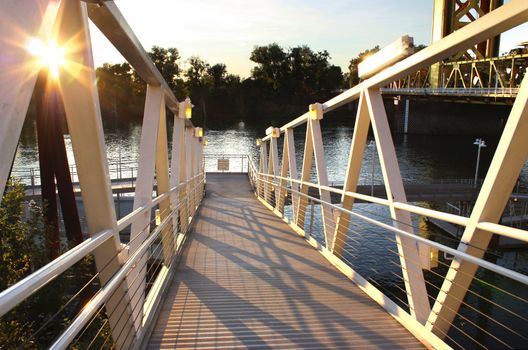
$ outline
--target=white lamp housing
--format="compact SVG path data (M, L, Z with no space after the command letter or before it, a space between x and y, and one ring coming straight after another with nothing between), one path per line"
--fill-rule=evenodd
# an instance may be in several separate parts
M276 138L280 137L280 129L275 127L268 127L266 130L266 135L271 135L271 137Z
M323 119L323 105L319 103L309 104L309 110L310 118L314 120L319 120Z
M414 52L413 38L407 35L406 34L371 56L368 57L358 65L358 74L359 78L364 79L369 77L392 65L397 62L410 55Z
M187 97L184 101L179 103L178 113L178 117L182 119L191 119L192 115L192 110L193 106L189 97Z
M199 138L203 137L203 128L199 127L195 127L195 137Z

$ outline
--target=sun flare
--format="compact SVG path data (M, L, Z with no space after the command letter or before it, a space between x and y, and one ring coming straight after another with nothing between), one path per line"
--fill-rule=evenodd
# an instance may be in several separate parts
M28 41L27 45L27 49L29 53L37 59L37 64L43 67L48 67L49 72L53 79L57 79L59 75L59 71L61 66L65 64L65 52L64 48L58 46L56 42L51 38L47 43L37 38L33 38Z

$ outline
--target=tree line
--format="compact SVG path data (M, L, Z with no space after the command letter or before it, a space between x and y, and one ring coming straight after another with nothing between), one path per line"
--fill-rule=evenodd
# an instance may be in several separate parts
M225 63L210 64L198 56L193 56L183 62L177 48L162 48L154 45L148 54L178 99L182 100L189 95L195 106L193 113L193 122L197 125L209 127L229 127L241 121L255 125L278 125L299 115L307 109L307 105L314 102L321 102L336 94L342 89L358 84L357 66L361 60L369 54L380 50L378 46L361 53L350 61L349 71L343 73L340 67L330 64L330 55L326 50L315 51L305 45L287 48L274 43L267 45L254 47L249 58L255 65L249 77L245 79L228 72ZM104 122L117 125L121 122L141 121L145 97L146 85L128 63L114 64L104 63L96 72Z

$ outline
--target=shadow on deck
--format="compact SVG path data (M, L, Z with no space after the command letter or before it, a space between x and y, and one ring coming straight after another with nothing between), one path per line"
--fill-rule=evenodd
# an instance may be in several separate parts
M147 349L170 348L344 348L424 348L421 343L319 254L284 223L256 200L250 190L247 175L208 175L207 192L179 266L162 306L148 344Z

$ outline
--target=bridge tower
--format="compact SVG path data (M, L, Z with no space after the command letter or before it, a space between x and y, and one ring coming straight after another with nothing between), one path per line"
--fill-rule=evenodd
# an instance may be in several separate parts
M432 43L437 41L457 30L474 21L488 13L503 5L504 0L434 0L433 10L432 33ZM480 59L493 57L497 57L499 53L500 36L496 36L478 44L465 51L459 53L450 58L451 61L456 61L462 59ZM440 64L436 63L431 67L430 76L430 86L433 88L441 87L441 73Z

